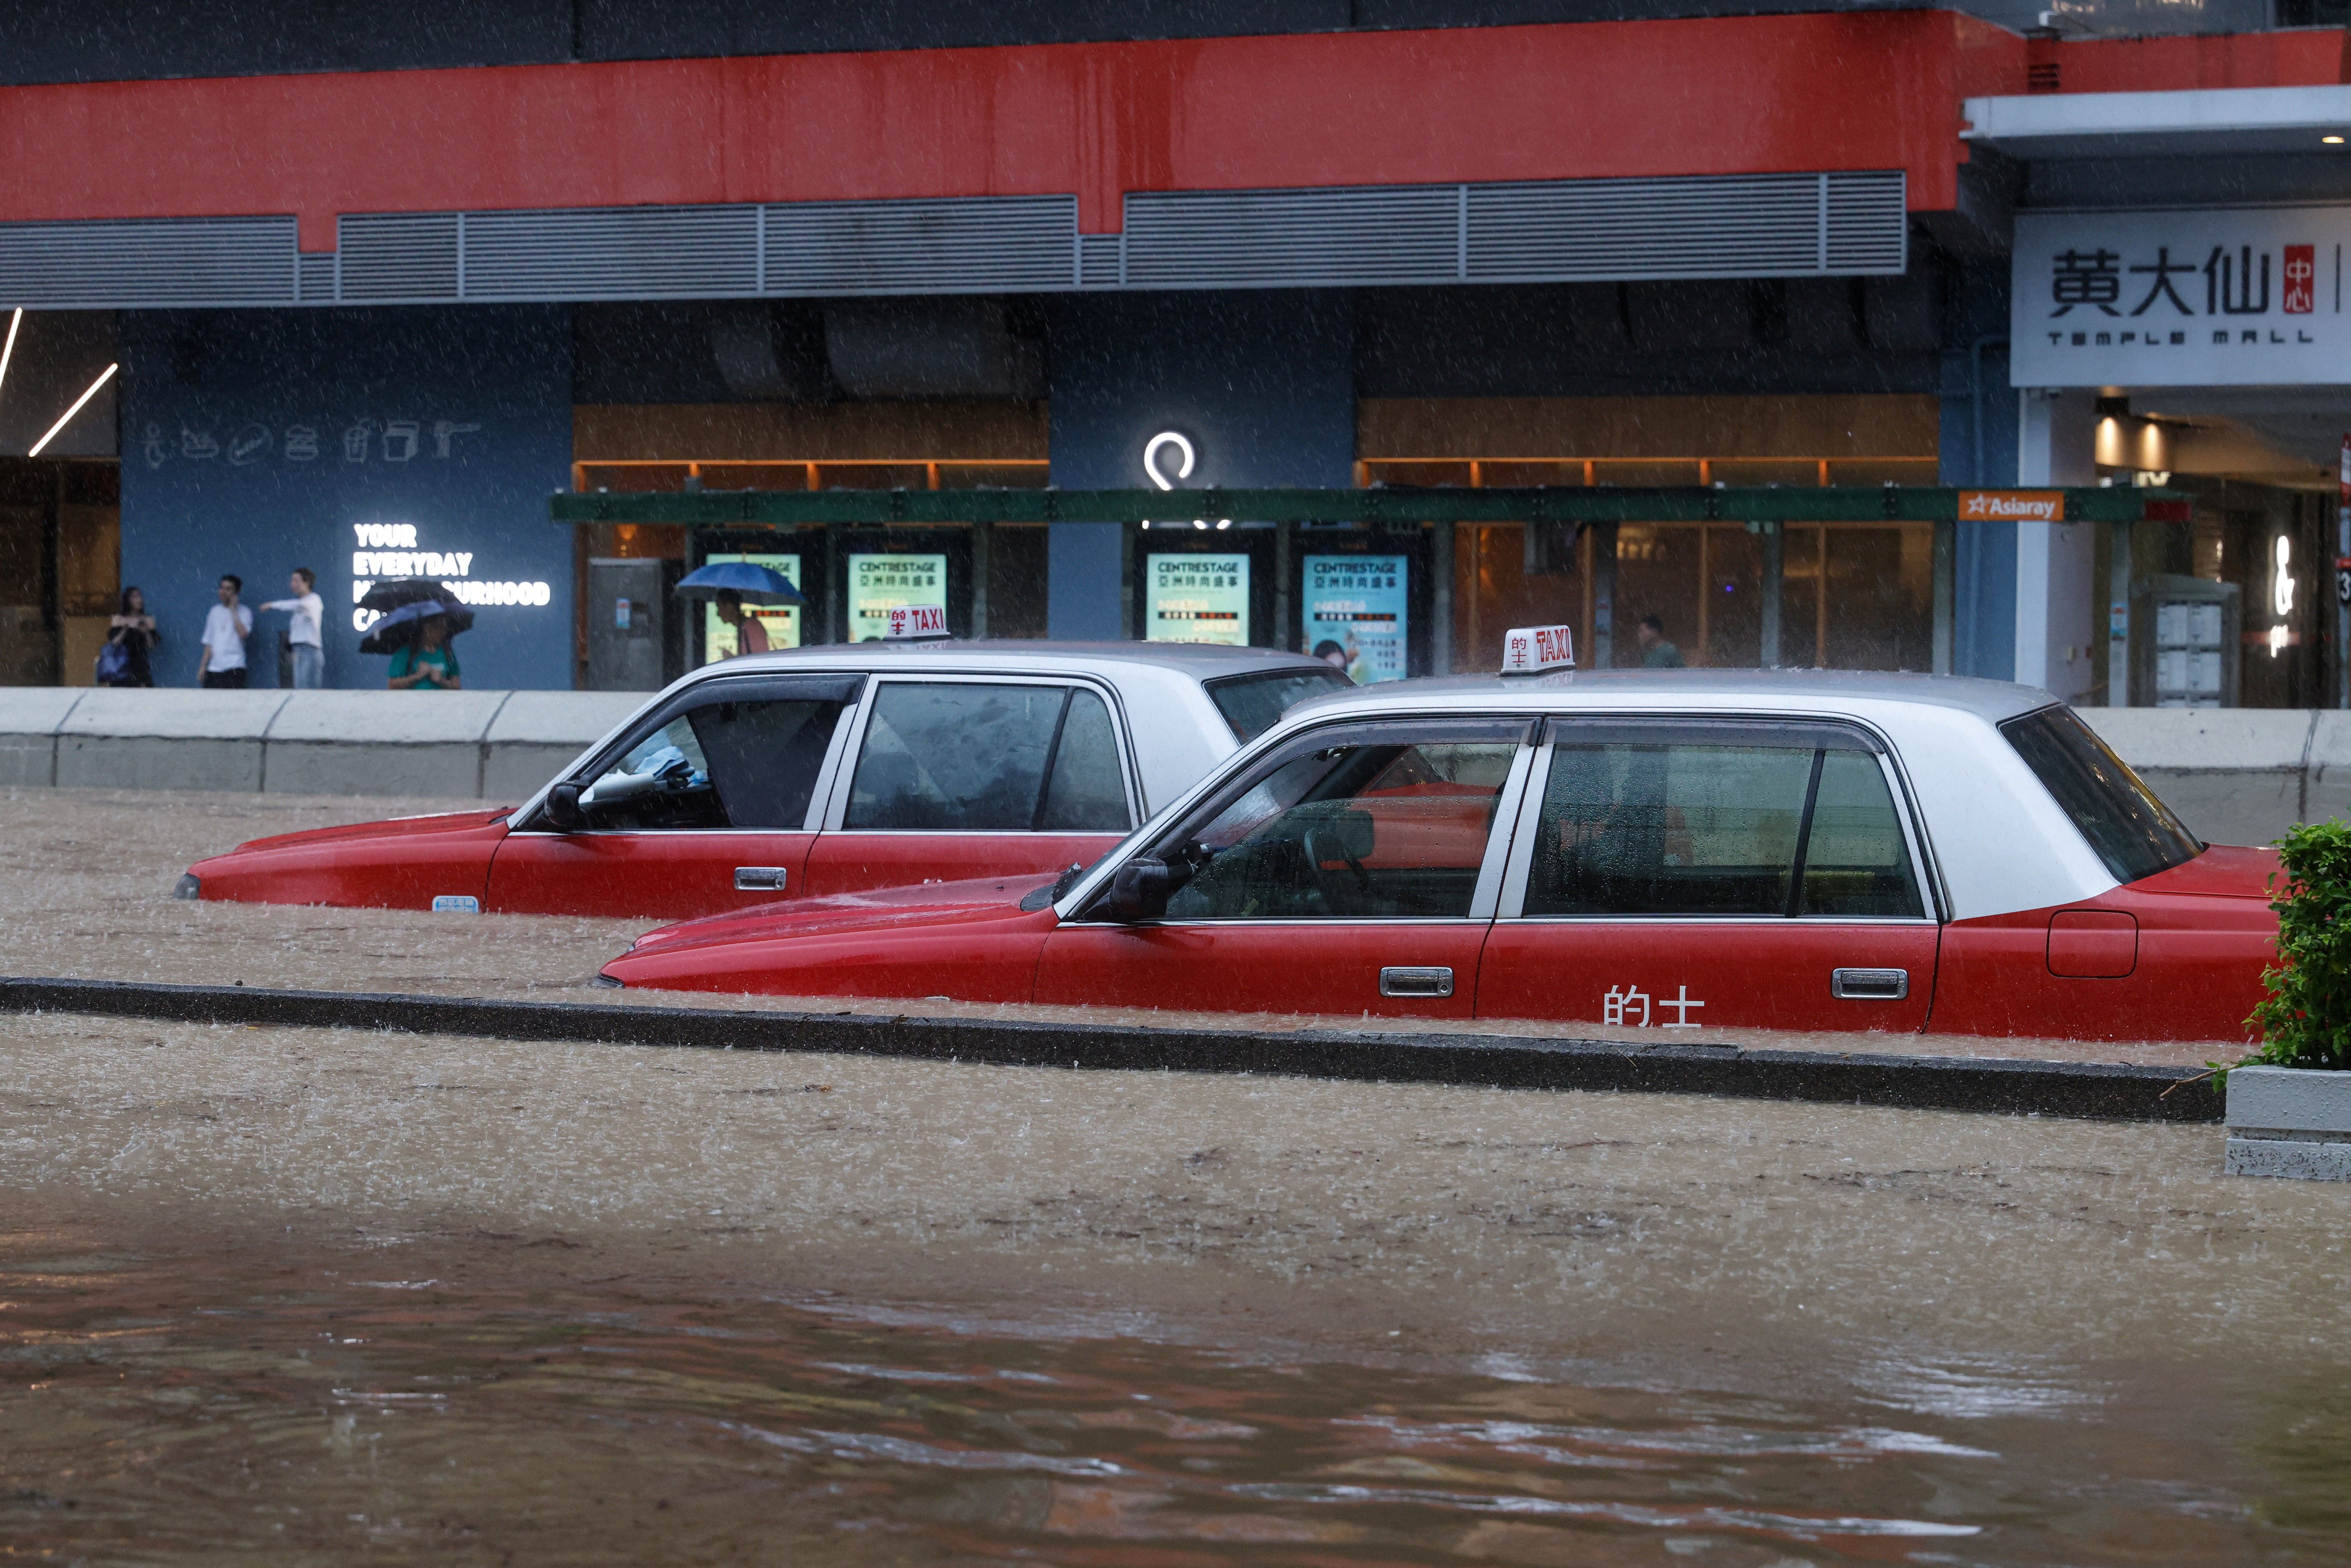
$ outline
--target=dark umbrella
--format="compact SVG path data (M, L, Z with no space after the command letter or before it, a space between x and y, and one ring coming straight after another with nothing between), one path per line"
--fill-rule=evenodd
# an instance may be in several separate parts
M685 597L712 597L731 590L743 602L795 605L805 604L804 597L784 576L767 567L749 562L711 562L681 579L675 591Z
M459 602L453 591L439 580L423 578L412 578L375 581L359 602L360 608L387 612L431 600L455 608Z
M419 598L387 612L369 628L359 647L360 653L391 654L413 639L423 620L445 616L445 635L450 638L471 627L475 618L472 610L452 601Z

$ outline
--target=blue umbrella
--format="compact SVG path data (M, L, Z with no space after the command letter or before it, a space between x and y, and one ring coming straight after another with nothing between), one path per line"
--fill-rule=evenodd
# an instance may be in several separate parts
M675 591L689 597L714 597L720 592L731 591L745 602L795 605L805 604L803 596L784 576L767 567L749 562L726 561L707 563L681 580Z

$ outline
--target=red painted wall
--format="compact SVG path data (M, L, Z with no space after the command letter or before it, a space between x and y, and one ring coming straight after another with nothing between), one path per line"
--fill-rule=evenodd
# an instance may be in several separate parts
M1961 98L2022 89L2022 41L1953 12L1883 12L1592 25L58 86L0 90L0 220L296 213L306 250L331 249L339 213L1076 192L1086 231L1114 231L1123 191L1906 168L1914 209L1952 204Z
M2335 85L2351 79L2343 68L2351 36L2335 28L2300 30L2202 37L2085 40L2059 45L2053 55L2059 69L2059 90L2069 93Z

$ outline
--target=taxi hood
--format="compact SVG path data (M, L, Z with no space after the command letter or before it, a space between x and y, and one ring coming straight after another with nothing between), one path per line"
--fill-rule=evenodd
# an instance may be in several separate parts
M513 807L400 818L268 836L241 842L234 852L273 850L369 839L396 839L433 833L473 830L485 827L511 813Z
M740 943L924 925L953 924L1019 914L1023 898L1054 883L1051 873L1017 876L996 876L879 889L821 898L781 901L674 924L647 932L631 946L630 956Z

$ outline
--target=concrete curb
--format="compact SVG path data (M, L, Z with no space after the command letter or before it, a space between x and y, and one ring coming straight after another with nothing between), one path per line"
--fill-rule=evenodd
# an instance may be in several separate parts
M708 1049L806 1051L1051 1067L1259 1073L1353 1080L1537 1089L1667 1092L2084 1119L2207 1123L2221 1119L2222 1099L2201 1083L2163 1095L2164 1090L2201 1075L2182 1068L1896 1055L1744 1050L1734 1046L1652 1045L1472 1034L1412 1035L1315 1030L1290 1034L1138 1029L1045 1022L716 1010L584 1002L524 1002L398 995L40 978L0 978L0 1013L52 1011L208 1023L355 1028L511 1039Z

